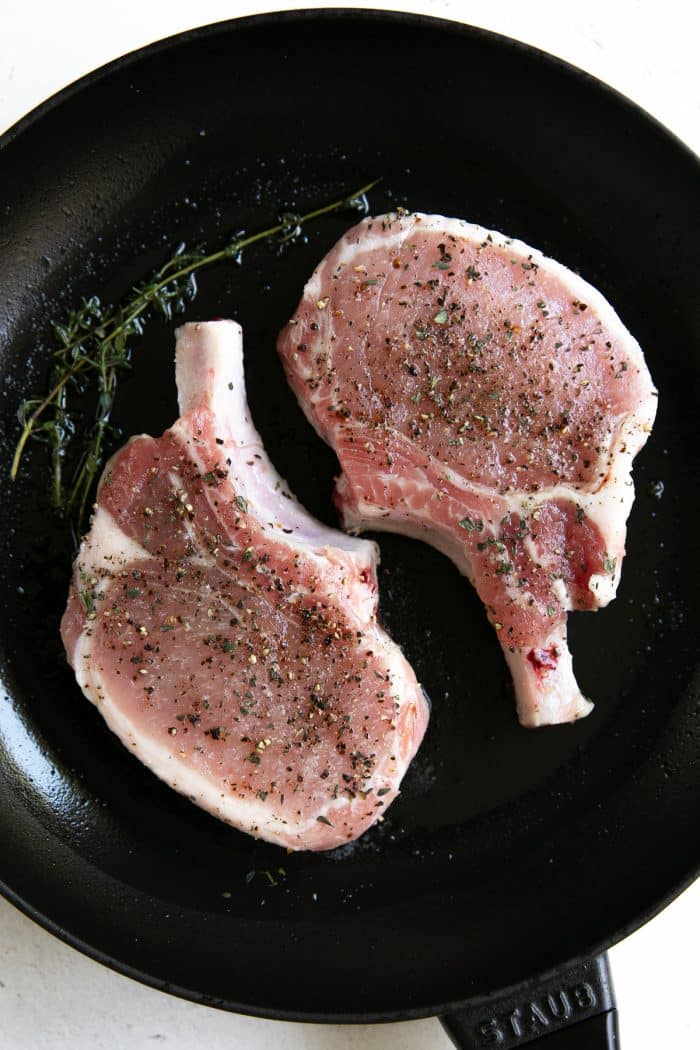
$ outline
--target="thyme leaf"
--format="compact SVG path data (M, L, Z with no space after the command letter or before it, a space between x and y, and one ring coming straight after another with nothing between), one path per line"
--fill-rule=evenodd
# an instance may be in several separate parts
M458 522L458 526L468 531L476 531L480 532L483 531L483 520L479 519L473 519L467 516L462 519Z
M109 444L119 434L110 421L121 375L129 369L133 345L149 321L159 315L165 322L182 313L198 294L196 273L215 264L241 260L243 250L258 242L275 240L280 248L299 237L304 226L318 218L348 208L367 214L369 209L366 194L381 180L377 179L342 198L322 205L306 213L284 212L272 226L252 234L239 230L226 244L214 250L179 244L164 264L147 278L133 286L119 305L104 304L97 295L86 298L62 320L51 321L56 347L52 354L47 393L30 396L22 402L18 414L21 430L11 463L11 480L17 478L27 442L33 438L48 445L53 506L61 513L73 518L78 531L82 528L86 510ZM91 420L73 404L76 397L93 394L96 406Z

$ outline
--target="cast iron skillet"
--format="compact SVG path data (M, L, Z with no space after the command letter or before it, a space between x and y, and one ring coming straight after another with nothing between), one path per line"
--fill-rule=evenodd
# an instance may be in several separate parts
M700 329L697 288L698 163L650 117L591 78L536 51L484 32L414 16L334 11L275 15L237 21L185 34L120 60L61 93L5 135L0 155L2 350L2 701L0 705L0 876L5 894L50 931L131 977L202 1003L275 1018L345 1021L399 1020L470 1007L450 1028L463 1045L510 1045L611 1007L593 973L555 971L599 952L648 918L690 882L698 868L698 500L695 486ZM476 598L446 559L418 543L382 535L381 613L433 698L432 722L401 798L358 844L323 855L289 855L227 828L166 788L127 753L76 689L56 635L72 556L70 531L50 517L41 448L13 488L6 475L20 398L44 379L51 318L86 294L119 297L181 240L215 243L236 227L259 228L284 207L314 205L379 175L385 180L370 198L374 212L401 205L473 219L535 244L598 284L639 339L661 393L657 428L635 467L637 493L619 599L599 616L574 615L570 635L580 682L598 706L581 724L532 732L519 728L502 656ZM330 522L334 457L311 432L284 381L273 344L315 263L354 218L342 216L320 222L284 256L264 246L237 265L206 274L189 317L235 316L244 326L251 407L273 460L311 512ZM160 432L175 416L172 327L155 322L140 345L118 407L124 432ZM496 990L516 987L515 1007L489 999Z

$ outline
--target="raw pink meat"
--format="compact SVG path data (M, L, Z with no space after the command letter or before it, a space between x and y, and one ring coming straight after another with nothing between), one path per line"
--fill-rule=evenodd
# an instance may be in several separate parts
M377 625L376 545L327 528L311 518L290 494L269 461L249 417L243 375L241 329L234 322L184 325L177 333L176 365L181 417L161 438L135 437L115 455L103 473L90 531L80 547L61 633L79 685L123 743L164 781L216 816L246 832L293 849L327 850L355 838L378 819L396 796L402 778L423 737L428 717L427 702L402 652Z
M566 637L567 611L601 607L614 597L620 576L627 520L633 499L631 462L648 437L656 412L656 394L640 348L602 295L577 275L523 243L452 218L402 213L365 220L349 231L316 268L294 316L279 336L278 347L290 382L311 423L337 453L343 471L335 492L343 523L351 533L366 528L398 531L424 540L446 553L474 584L498 636L513 676L520 722L528 727L577 719L592 709L575 682Z

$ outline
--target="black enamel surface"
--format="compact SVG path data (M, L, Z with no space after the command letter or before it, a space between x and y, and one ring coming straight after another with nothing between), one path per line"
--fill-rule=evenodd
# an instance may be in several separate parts
M122 61L64 93L5 137L0 155L0 413L3 503L0 513L2 696L0 703L0 877L9 897L66 939L127 973L200 1001L265 1015L349 1019L418 1015L519 982L608 943L641 922L691 878L698 865L700 698L698 674L697 470L700 321L696 261L699 178L697 161L647 116L595 81L537 52L485 33L411 17L336 13L255 19L186 35ZM407 207L465 217L529 241L583 274L605 292L641 343L660 392L659 421L636 466L637 497L619 599L606 611L571 618L571 641L579 681L598 706L580 725L527 732L518 726L501 652L474 595L445 559L416 542L382 535L382 615L432 696L432 723L399 802L358 844L326 855L291 855L226 828L169 790L128 755L76 689L56 635L70 570L71 538L49 515L41 448L15 488L6 479L19 399L44 376L49 319L87 293L118 297L181 240L215 243L235 228L261 228L283 207L315 205L379 175L385 180L370 198L373 211ZM354 219L338 216L309 228L308 240L279 257L268 247L253 249L242 264L205 273L188 319L233 315L244 327L250 404L273 461L313 513L332 523L333 454L312 434L284 380L273 345L315 263ZM155 321L140 345L118 405L124 433L162 430L175 416L172 327Z

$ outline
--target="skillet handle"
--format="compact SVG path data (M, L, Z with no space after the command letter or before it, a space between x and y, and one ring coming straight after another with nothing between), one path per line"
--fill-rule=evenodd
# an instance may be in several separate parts
M603 954L565 970L546 980L532 982L514 993L494 998L485 1004L461 1009L440 1018L443 1027L457 1050L509 1050L523 1046L529 1047L541 1040L543 1050L619 1050L617 1012L607 954Z

